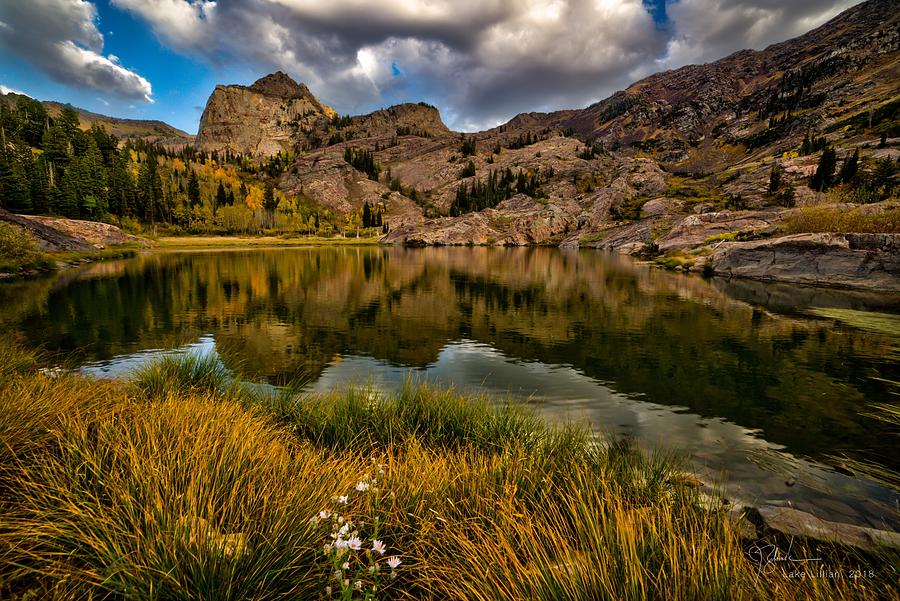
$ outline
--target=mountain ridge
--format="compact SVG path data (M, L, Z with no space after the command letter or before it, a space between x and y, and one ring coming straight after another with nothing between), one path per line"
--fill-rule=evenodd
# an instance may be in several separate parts
M179 129L161 120L120 118L94 112L65 103L49 100L38 100L47 109L50 116L54 117L58 115L64 107L68 106L74 109L79 115L81 128L86 130L96 124L104 127L109 133L118 137L137 137L170 146L176 146L180 144L192 144L195 136ZM0 101L14 108L19 97L37 100L27 95L14 92L0 94Z

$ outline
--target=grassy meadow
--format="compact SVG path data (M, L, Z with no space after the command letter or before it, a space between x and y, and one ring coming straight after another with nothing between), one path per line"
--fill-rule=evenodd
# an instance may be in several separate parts
M750 561L737 527L723 512L701 509L698 492L671 457L647 457L624 443L600 444L580 425L550 426L531 414L481 398L469 398L413 382L391 396L362 388L324 396L306 396L289 389L275 391L235 381L230 371L215 359L186 356L163 359L125 381L95 381L63 372L39 369L41 358L7 342L0 349L0 598L13 599L776 599L886 599L895 595L897 556L861 557L828 547L809 549L795 540L791 555L820 557L833 570L877 566L875 579L793 578Z

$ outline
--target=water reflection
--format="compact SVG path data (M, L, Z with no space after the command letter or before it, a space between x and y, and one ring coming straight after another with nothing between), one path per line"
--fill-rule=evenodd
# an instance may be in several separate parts
M823 465L829 454L838 453L900 465L894 453L895 442L882 425L859 415L869 402L891 402L890 380L900 380L897 337L887 332L864 330L804 314L810 306L899 313L898 296L834 292L738 281L704 280L664 273L615 257L550 249L420 249L334 248L153 254L39 280L0 285L4 321L23 332L35 344L64 356L79 350L78 362L116 376L157 350L189 344L214 345L229 365L245 376L278 384L301 376L318 389L368 381L391 388L411 370L459 387L512 395L558 417L583 416L605 431L636 436L646 447L683 448L714 474L726 473L732 490L750 498L785 499L840 519L878 521L898 499L870 484L842 476Z

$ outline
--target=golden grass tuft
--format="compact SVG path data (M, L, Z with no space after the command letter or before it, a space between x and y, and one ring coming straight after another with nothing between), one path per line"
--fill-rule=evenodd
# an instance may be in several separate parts
M883 572L871 581L790 579L781 574L764 575L746 557L733 524L721 513L700 509L695 488L677 485L678 464L670 458L644 456L626 444L597 445L584 427L550 427L532 416L412 383L402 392L387 397L363 389L322 397L272 396L189 378L147 390L136 383L97 382L73 375L49 376L28 367L0 368L0 581L0 597L55 599L329 599L324 587L336 584L321 546L326 540L311 518L324 508L338 509L368 532L374 510L380 518L378 536L403 562L396 579L379 584L378 598L559 599L773 599L888 598L896 581L896 557L864 558ZM384 467L381 501L375 508L369 494L352 492L374 463ZM859 567L855 556L819 548L833 565ZM181 375L219 373L193 362ZM347 505L335 504L334 495L349 494ZM806 550L798 540L793 551L798 556ZM0 364L16 353L0 352Z
M900 209L894 208L881 211L873 211L863 207L848 209L838 207L820 206L813 206L799 209L787 216L783 224L784 231L789 234L806 233L826 233L831 232L844 233L848 232L859 233L900 233Z

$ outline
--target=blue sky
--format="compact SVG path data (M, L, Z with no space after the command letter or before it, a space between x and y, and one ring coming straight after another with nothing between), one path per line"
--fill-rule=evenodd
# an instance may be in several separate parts
M424 100L438 106L450 127L467 130L491 127L523 111L583 107L655 71L715 59L745 47L758 48L797 35L837 14L853 1L794 0L786 6L774 0L450 0L384 0L371 6L350 0L219 0L4 0L0 5L0 85L45 100L57 100L113 116L162 120L195 134L203 105L217 83L248 83L278 68L309 85L322 101L343 113L357 114L399 102Z

